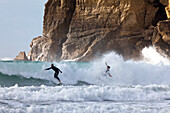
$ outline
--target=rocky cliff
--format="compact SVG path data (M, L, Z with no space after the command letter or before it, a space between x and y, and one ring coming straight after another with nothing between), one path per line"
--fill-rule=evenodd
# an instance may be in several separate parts
M56 61L61 60L76 59L79 61L88 61L93 59L109 51L114 51L118 54L122 55L126 59L137 59L141 58L141 50L146 46L155 45L158 49L158 50L163 52L170 56L170 44L169 40L170 36L170 24L169 20L165 21L167 18L166 12L170 10L167 7L165 12L165 7L168 6L168 1L164 0L49 0L45 5L45 10L43 26L43 36L38 37L33 40L30 45L31 49L28 55L28 59L35 61L39 60L42 61Z

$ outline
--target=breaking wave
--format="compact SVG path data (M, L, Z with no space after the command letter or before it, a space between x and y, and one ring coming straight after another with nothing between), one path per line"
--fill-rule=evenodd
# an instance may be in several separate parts
M168 62L169 61L168 59L154 63L151 62L149 63L145 61L124 61L123 58L117 55L113 52L111 52L92 62L63 62L54 62L54 65L60 68L63 72L62 74L58 74L61 80L64 84L77 84L78 81L82 81L89 84L102 85L136 85L141 84L139 85L160 84L170 84L170 75L169 77L170 70L170 66ZM31 82L33 85L42 84L49 85L53 83L57 83L57 81L53 76L54 72L52 70L46 71L44 69L49 67L51 63L49 62L32 62L12 61L1 61L0 63L0 67L1 77L6 77L6 79L12 79L10 78L12 75L14 80L17 76L20 82L24 78L25 81L36 81L35 83ZM105 62L107 62L111 67L110 73L111 73L113 77L105 76L103 76L105 72L106 68ZM2 79L0 83L3 83ZM19 83L17 82L16 82L17 85ZM4 80L7 81L9 80Z

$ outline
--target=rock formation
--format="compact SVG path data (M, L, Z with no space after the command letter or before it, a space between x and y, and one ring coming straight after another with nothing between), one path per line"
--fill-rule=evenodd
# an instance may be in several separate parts
M170 19L170 0L169 1L169 5L165 8L168 19Z
M169 0L169 4L169 5L167 5L168 3L167 1L165 1L164 2L167 6L169 6L165 8L168 19L169 20L164 20L159 22L157 25L157 26L154 31L152 39L153 46L154 44L155 46L159 52L164 54L162 55L164 55L170 59L170 19L169 21L170 16L170 0ZM165 2L166 2L167 2L166 4Z
M159 25L155 28L152 39L153 46L154 44L155 46L159 52L166 56L168 58L170 58L169 55L170 57L170 21L168 20L163 20L165 21L161 21L157 24Z
M169 9L164 7L168 5L168 2L165 0L104 0L49 0L45 5L45 10L43 28L43 36L33 39L30 45L31 49L28 55L29 59L35 61L56 61L61 60L76 59L79 61L88 61L93 59L109 51L114 51L118 54L122 55L126 59L139 59L141 56L140 52L145 46L149 46L155 44L160 50L165 51L170 57L170 54L166 51L169 51L169 21L161 21L167 19L166 13ZM159 23L157 27L158 21Z
M17 57L13 60L18 61L29 61L25 53L26 52L20 52L18 56L15 56Z

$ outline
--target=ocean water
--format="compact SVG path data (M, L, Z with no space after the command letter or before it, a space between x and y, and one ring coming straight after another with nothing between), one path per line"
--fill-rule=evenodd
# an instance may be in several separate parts
M154 50L151 46L150 48L145 48L142 52L145 57L142 61L124 61L121 57L117 55L113 52L106 54L91 62L76 62L70 61L54 62L52 63L63 71L59 76L63 84L58 86L57 81L54 77L54 72L51 70L46 71L43 69L50 67L51 62L29 62L1 60L0 63L0 113L170 113L170 61L166 58L162 56ZM113 77L105 76L104 75L106 68L105 61L111 66L110 72Z

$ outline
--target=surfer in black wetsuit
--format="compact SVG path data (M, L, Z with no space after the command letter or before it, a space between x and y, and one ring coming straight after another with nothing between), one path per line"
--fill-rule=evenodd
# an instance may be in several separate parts
M54 75L54 79L55 77L59 82L60 84L61 82L58 76L59 72L62 73L62 72L59 68L55 67L52 63L51 66L51 67L44 70L50 70L51 69L55 71Z
M110 66L107 65L107 63L105 63L107 67L106 71L105 72L105 76L106 74L109 75L111 78L112 76L110 73Z

